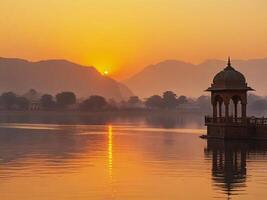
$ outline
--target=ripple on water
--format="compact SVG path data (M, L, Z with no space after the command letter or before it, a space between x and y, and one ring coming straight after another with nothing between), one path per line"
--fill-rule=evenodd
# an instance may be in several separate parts
M265 149L259 149L257 145L252 145L227 142L221 142L209 143L208 141L199 139L199 135L203 134L205 130L199 129L162 129L127 125L109 126L38 124L0 124L0 175L1 183L0 192L5 195L6 199L17 199L22 196L26 199L31 198L26 194L36 193L31 195L41 194L46 199L130 199L146 200L155 199L214 199L227 197L253 199L251 194L264 194L267 189L267 155ZM32 183L34 190L23 186L24 192L18 189L28 182ZM7 192L11 188L16 191L12 194ZM71 194L64 192L71 190ZM46 191L58 191L50 193Z

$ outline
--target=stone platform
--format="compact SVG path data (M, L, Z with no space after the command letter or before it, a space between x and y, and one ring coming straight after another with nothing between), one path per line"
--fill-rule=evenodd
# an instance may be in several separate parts
M207 134L206 138L227 139L244 139L263 140L267 140L267 118L257 118L253 117L239 118L234 118L228 117L230 118L217 117L217 118L206 116L205 119L205 124L207 127Z

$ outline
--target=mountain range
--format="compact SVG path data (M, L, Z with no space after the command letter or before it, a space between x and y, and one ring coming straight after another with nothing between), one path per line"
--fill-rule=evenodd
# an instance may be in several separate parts
M94 67L89 67L80 65L64 60L48 60L36 62L30 62L26 60L10 58L0 58L0 92L12 91L18 94L23 94L30 89L34 89L41 93L47 93L55 95L57 93L64 91L72 91L79 97L87 98L91 95L99 95L117 100L125 100L132 96L132 93L125 85L106 76L101 75Z
M114 99L118 101L127 99L134 94L144 98L156 94L160 95L165 91L169 90L173 91L178 95L184 95L192 97L197 97L206 93L203 91L208 88L212 82L214 76L226 66L226 61L214 59L207 60L199 64L194 64L176 60L168 60L145 67L142 71L134 75L121 83L107 76L101 75L94 67L88 66L84 66L64 60L47 60L35 62L30 62L26 60L14 58L0 58L0 92L12 91L18 94L24 94L30 89L34 89L41 93L55 94L62 91L73 91L79 97L85 98L91 95L100 95L105 97ZM267 57L261 59L239 60L232 60L232 66L245 75L249 86L255 89L258 95L267 95Z
M126 85L137 95L141 97L147 97L156 94L161 94L167 90L172 90L178 95L183 95L195 97L205 94L204 90L208 88L212 82L214 76L226 67L226 61L213 59L210 59L196 65L191 63L184 62L176 60L168 60L152 65L147 66L142 71L122 82ZM267 96L267 57L262 59L238 60L232 60L232 66L237 70L244 74L249 85L256 90L255 94Z

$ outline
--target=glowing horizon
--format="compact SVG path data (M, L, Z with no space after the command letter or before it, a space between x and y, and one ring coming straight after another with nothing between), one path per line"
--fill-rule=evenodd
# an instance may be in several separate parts
M267 2L262 0L248 1L249 0L223 1L205 0L201 2L197 0L183 0L179 1L171 0L150 0L142 1L122 0L114 1L104 0L100 1L88 0L60 0L56 1L48 0L33 1L4 0L0 6L1 20L0 56L24 58L33 61L53 58L66 59L84 65L95 66L102 74L107 70L109 75L119 80L123 79L142 69L144 66L168 59L174 59L197 63L210 58L223 59L228 55L240 59L247 59L267 56L267 26L266 22L267 14L265 10Z

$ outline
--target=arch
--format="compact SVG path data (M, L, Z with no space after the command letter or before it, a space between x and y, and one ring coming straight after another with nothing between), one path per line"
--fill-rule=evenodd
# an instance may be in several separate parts
M216 103L221 102L223 102L223 97L221 95L217 94L214 98L214 102Z
M243 100L241 96L236 94L237 95L234 95L230 98L232 99L234 103L238 103L239 101L242 102L243 102Z
M231 98L234 104L233 112L233 116L236 121L238 119L236 118L241 118L243 114L243 108L242 104L243 105L245 101L245 99L243 99L241 95L233 95Z
M213 105L213 114L214 118L218 118L217 117L221 118L222 116L222 111L223 97L220 95L216 95L214 96Z

